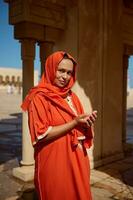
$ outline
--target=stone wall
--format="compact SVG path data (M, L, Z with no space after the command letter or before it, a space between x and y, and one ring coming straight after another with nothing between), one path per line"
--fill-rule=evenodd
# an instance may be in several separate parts
M54 50L65 50L72 54L77 60L79 64L78 73L78 80L74 88L74 90L80 98L86 111L90 112L92 110L98 110L98 119L95 128L95 132L94 147L90 152L91 165L94 166L93 160L95 160L95 166L121 158L123 156L122 137L122 126L123 118L122 120L123 104L123 40L122 25L123 9L123 5L121 0L114 3L114 1L97 0L91 1L79 0L78 2L74 1L67 1L67 19L66 30L62 32L59 39L54 46Z

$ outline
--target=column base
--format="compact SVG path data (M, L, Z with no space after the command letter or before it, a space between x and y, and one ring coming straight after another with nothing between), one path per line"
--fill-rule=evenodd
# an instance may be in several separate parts
M109 163L117 161L124 158L124 154L125 153L122 152L118 153L114 155L109 156L105 158L95 161L94 162L93 168L99 167L105 165L109 164Z
M26 166L18 167L13 169L13 176L25 182L32 181L34 180L34 165L30 166Z

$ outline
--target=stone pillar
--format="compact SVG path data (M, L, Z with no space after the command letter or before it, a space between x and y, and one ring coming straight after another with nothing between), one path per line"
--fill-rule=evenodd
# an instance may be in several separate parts
M26 112L23 112L22 121L22 156L21 167L15 168L13 170L13 175L18 178L22 179L24 181L28 181L33 180L34 174L34 164L33 149L29 132L28 123L28 117ZM34 68L35 50L35 41L33 40L28 39L25 39L21 40L21 54L23 70L23 99L24 99L30 88L33 87L34 83Z
M41 75L44 71L44 67L46 59L53 51L54 42L39 42L38 44L40 47L40 55L41 69Z

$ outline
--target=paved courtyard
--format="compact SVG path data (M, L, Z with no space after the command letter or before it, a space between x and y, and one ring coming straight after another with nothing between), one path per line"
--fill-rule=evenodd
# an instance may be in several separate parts
M21 111L20 107L21 101L21 95L17 94L13 94L9 95L4 91L0 91L0 97L1 95L0 102L0 200L37 200L36 196L34 192L34 186L32 182L26 183L17 179L12 176L12 168L19 166L19 162L21 159ZM118 161L96 169L91 170L91 186L92 190L93 200L107 200L111 199L124 200L133 200L133 151L128 151L124 159ZM133 141L133 99L131 95L128 97L127 108L128 106L127 119L127 140L132 147Z

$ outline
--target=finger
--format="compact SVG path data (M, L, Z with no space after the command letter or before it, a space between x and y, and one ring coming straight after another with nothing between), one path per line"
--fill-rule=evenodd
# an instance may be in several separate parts
M95 122L95 117L94 119L93 115L88 115L90 116L86 117L86 120L91 122L92 124L94 120Z
M92 115L90 117L91 122L93 122L94 123L96 119L96 117Z
M93 124L95 121L97 117L98 116L93 116L91 113L91 116L86 120L91 121L89 122Z
M91 127L92 124L88 121L86 123L87 127Z
M92 115L96 120L97 116L97 112L95 110L93 113L92 111Z
M93 111L92 114L97 115L98 112L97 111Z
M89 126L92 126L93 123L94 122L89 119L87 121L87 122Z

